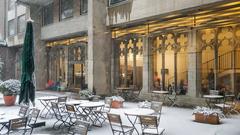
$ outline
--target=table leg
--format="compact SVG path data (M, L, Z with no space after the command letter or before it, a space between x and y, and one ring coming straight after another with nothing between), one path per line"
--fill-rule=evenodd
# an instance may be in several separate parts
M136 124L138 117L136 116L132 116L133 117L135 117L133 121L130 119L131 116L127 115L126 113L127 118L133 127L137 134L138 135L139 135L139 133L135 125L136 125Z

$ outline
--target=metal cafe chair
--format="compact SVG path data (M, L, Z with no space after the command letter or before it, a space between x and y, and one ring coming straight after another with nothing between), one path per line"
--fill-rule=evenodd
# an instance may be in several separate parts
M66 126L70 125L68 121L67 122L68 118L68 114L60 111L60 110L57 103L53 102L51 102L53 113L54 111L55 118L58 120L54 123L53 128L55 129L56 128L56 124L59 123L61 124L57 127L59 128L63 125L67 125Z
M45 122L37 122L38 116L39 118L40 110L36 108L32 108L34 109L31 109L28 119L28 124L27 124L31 129L30 135L31 134L32 134L34 128L45 126Z
M70 105L66 104L66 109L68 114L69 120L70 118L69 125L69 132L71 128L71 127L75 125L76 123L76 121L81 120L86 120L87 119L86 115L85 115L81 113L77 113L76 108L75 109L74 105Z
M157 116L150 116L146 115L143 115L139 116L140 123L141 125L142 133L143 135L147 134L158 135L162 135L165 129L161 128L159 128L159 122Z
M61 96L63 97L58 97L57 101L58 105L59 108L61 112L66 112L65 105L67 100L67 96Z
M25 117L27 115L29 107L27 106L21 106L19 111L18 116L23 117Z
M155 113L151 114L158 117L158 120L160 120L162 109L163 102L152 101L151 103L151 107L150 108L155 111L153 112Z
M94 110L94 115L96 116L96 120L94 121L100 121L100 126L102 126L102 124L106 121L107 117L107 113L109 113L111 109L112 99L111 97L106 97L104 101L105 105L104 107L96 110Z
M84 121L76 120L74 127L73 125L73 130L71 130L72 134L75 135L87 135L90 124L89 122Z
M236 110L235 109L235 96L233 95L227 96L229 95L225 95L224 98L224 99L223 103L215 104L216 107L221 108L223 112L225 115L229 115L233 112L238 114L240 113Z
M177 106L176 102L177 98L177 96L176 92L174 92L170 95L168 95L168 99L170 103L170 105L171 107L176 106Z
M132 126L124 125L122 122L120 115L116 114L111 114L109 113L107 114L108 118L111 128L113 135L118 134L124 134L122 135L128 134L132 135L134 130L134 128Z
M10 134L15 133L18 135L21 133L18 132L23 131L23 133L21 134L25 135L25 134L27 131L28 130L32 129L28 127L27 126L28 118L26 117L21 117L23 118L18 118L9 120L8 131L8 133L6 134L10 135L8 134L12 133ZM17 133L15 132L16 130L17 132Z

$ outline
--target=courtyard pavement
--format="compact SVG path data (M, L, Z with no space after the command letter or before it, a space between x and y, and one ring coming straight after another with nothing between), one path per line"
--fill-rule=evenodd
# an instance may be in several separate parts
M214 125L199 123L193 121L193 109L189 108L181 108L164 106L162 110L162 114L161 118L160 127L165 128L164 135L240 135L240 130L239 126L240 122L240 115L234 115L228 118L221 119L221 125ZM46 126L40 128L34 129L33 134L58 135L63 135L67 134L67 130L68 129L64 128L57 130L52 129L52 126L56 119L47 119L39 118L38 122L39 121L46 121ZM101 127L94 127L87 133L90 135L112 135L112 133L109 125L107 122ZM120 109L112 109L111 111L114 113L120 113L124 123L128 123L127 117L123 113L125 109L137 107L138 105L137 103L125 102L124 104L124 108ZM0 95L0 111L10 114L17 114L19 110L19 106L15 106L7 107L3 105L2 95ZM64 95L70 95L66 93L61 93L45 91L39 91L36 93L36 97L39 97L47 95L57 95L55 96ZM37 99L36 102L36 107L41 109L43 107ZM140 131L140 126L138 126L138 127ZM72 98L74 96L69 96Z

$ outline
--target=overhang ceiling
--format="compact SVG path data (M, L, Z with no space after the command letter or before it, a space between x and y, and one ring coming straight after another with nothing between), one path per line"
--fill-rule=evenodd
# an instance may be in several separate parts
M211 28L227 26L240 24L240 2L239 0L237 1L228 2L213 4L215 5L205 5L198 7L195 8L178 11L177 11L162 15L160 15L156 18L143 22L134 23L134 24L125 25L121 25L118 27L114 27L112 28L113 32L112 34L114 39L128 34L136 34L143 35L147 33L153 33L175 32L184 32L191 30L192 28L197 29Z

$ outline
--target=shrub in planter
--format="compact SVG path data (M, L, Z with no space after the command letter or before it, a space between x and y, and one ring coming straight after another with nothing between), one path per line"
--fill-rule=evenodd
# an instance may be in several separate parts
M124 99L120 96L113 96L111 97L112 99L111 107L114 108L122 108L123 106Z
M223 113L218 109L212 109L204 107L197 107L196 110L195 108L193 113L195 116L195 121L198 122L204 123L215 124L219 124L220 122L220 118L218 117L224 117Z
M86 89L87 90L83 90L79 91L79 93L80 99L91 100L94 96L90 90Z
M18 80L11 79L0 83L0 92L3 94L4 98L5 105L10 106L10 105L14 105L16 100L16 95L19 94L21 85L21 82Z

